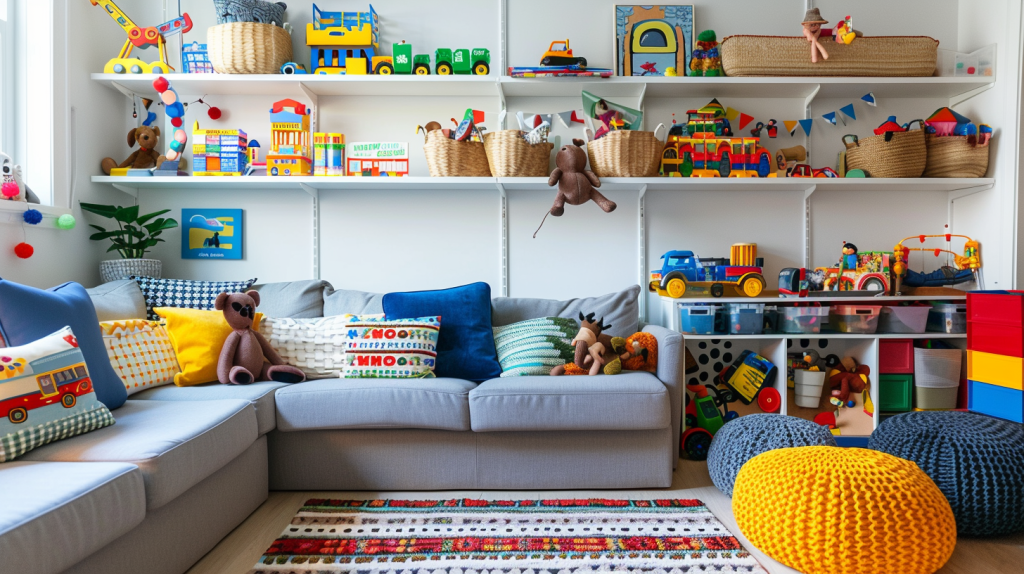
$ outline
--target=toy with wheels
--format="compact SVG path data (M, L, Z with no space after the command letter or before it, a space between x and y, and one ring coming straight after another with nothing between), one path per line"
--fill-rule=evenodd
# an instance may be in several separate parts
M741 295L749 297L758 297L763 291L767 283L762 275L763 259L756 257L756 244L733 244L730 258L700 258L691 251L670 251L662 256L663 264L662 269L651 271L649 281L649 290L663 296L678 298L686 296L721 297L725 295L727 285L731 286Z
M280 67L280 73L286 75L294 75L309 74L304 64L293 62L287 62Z
M710 396L708 387L704 385L687 385L686 389L694 393L694 397L688 401L686 409L686 427L681 440L681 453L691 460L706 460L707 456L714 434L724 425L726 421L719 408L719 398Z
M104 10L126 33L127 38L117 57L109 60L104 67L104 73L123 74L163 74L174 70L167 62L165 47L166 38L175 34L184 34L192 29L192 21L187 13L157 26L142 28L137 25L111 0L89 0L93 6L101 6ZM147 63L137 58L130 57L134 48L144 48L156 45L159 52L159 61Z

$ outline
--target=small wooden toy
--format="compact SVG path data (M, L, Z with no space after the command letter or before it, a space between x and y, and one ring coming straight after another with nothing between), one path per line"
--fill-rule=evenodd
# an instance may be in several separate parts
M770 152L760 145L758 137L734 137L723 106L715 99L697 110L689 110L687 124L672 124L662 153L661 174L669 177L770 177L774 176Z
M167 79L161 76L152 82L154 88L158 93L164 105L166 115L171 119L171 123L174 128L166 157L157 158L158 175L189 175L184 171L185 161L183 155L187 141L187 134L181 129L185 108L178 95ZM157 129L155 134L160 135Z
M778 122L774 119L770 119L765 128L770 139L774 139L777 137L778 127Z
M337 133L328 133L316 132L314 136L314 176L344 176L344 164L345 138L343 134Z
M793 169L798 163L806 160L806 149L802 144L788 148L783 148L777 151L775 156L776 160L776 167L778 170L778 177L789 177Z
M248 141L247 134L241 130L203 130L199 128L199 122L195 121L193 129L193 175L200 176L241 176L247 171L249 158Z
M310 139L310 112L305 105L289 98L275 103L270 111L272 146L266 157L268 176L307 176L311 174L312 165Z
M812 63L817 63L819 54L827 61L828 55L819 41L822 24L826 24L829 22L822 18L818 8L812 8L806 11L804 19L802 23L803 29L803 35L810 44L811 58Z
M368 176L399 177L408 176L409 170L409 151L407 142L359 142L346 145L346 150L348 158L346 162L346 176Z
M157 74L168 73L174 69L167 63L165 46L166 38L172 35L188 33L192 27L192 21L187 13L157 26L144 28L137 26L112 0L89 0L93 6L101 6L104 10L126 33L127 39L117 57L108 61L104 67L104 73L131 74L153 73ZM146 63L139 59L129 57L135 47L144 48L156 45L159 51L159 61Z
M724 76L715 30L705 30L698 35L696 44L690 64L690 76Z

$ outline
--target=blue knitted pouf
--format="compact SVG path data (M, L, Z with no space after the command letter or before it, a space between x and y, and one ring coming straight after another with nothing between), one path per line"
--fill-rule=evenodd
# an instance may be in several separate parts
M959 535L974 536L993 536L1024 531L1024 425L967 412L925 412L905 413L883 421L872 434L867 447L914 462L934 481L946 497L953 511Z
M783 448L807 446L837 446L834 437L828 429L811 421L795 417L775 414L752 414L735 419L725 424L714 436L707 458L708 471L715 486L731 498L736 478L742 466L750 459L764 452Z

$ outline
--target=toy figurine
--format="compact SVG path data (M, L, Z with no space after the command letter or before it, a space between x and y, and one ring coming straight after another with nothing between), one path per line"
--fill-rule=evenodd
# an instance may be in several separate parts
M857 257L858 249L853 243L845 242L842 249L843 258L841 267L847 269L857 269L858 265L858 255Z
M819 53L826 61L829 56L819 41L822 24L826 24L829 22L822 18L818 8L811 8L805 14L804 20L802 23L804 36L810 44L811 58L812 63L817 63Z
M767 132L769 138L773 139L776 138L778 130L778 125L776 119L770 119L768 123L763 127Z
M596 190L601 184L600 180L594 172L585 169L587 162L587 155L582 148L585 142L579 139L573 139L571 144L563 146L557 154L555 159L556 167L550 175L548 182L549 186L558 185L559 190L552 207L542 220L541 225L534 234L535 238L548 214L559 218L564 212L564 204L581 205L592 199L601 209L607 213L614 211L617 205Z
M722 76L724 75L716 34L713 30L705 30L698 35L696 46L692 54L692 58L690 62L690 76Z
M847 15L844 19L840 20L838 24L833 29L833 38L836 43L840 43L848 45L852 43L859 34L858 32L853 29L851 16Z
M754 127L750 131L751 135L760 139L761 135L761 131L765 128L765 124L762 122L757 122Z

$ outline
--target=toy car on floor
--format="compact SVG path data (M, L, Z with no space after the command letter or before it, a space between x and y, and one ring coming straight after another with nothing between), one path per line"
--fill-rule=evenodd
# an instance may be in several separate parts
M725 294L725 285L733 286L742 294L749 297L758 297L767 283L762 275L763 259L756 257L756 244L737 244L733 245L730 259L720 258L699 258L691 251L669 251L662 256L663 264L662 269L651 271L649 281L649 290L663 296L678 298L686 296L705 296L720 297Z

